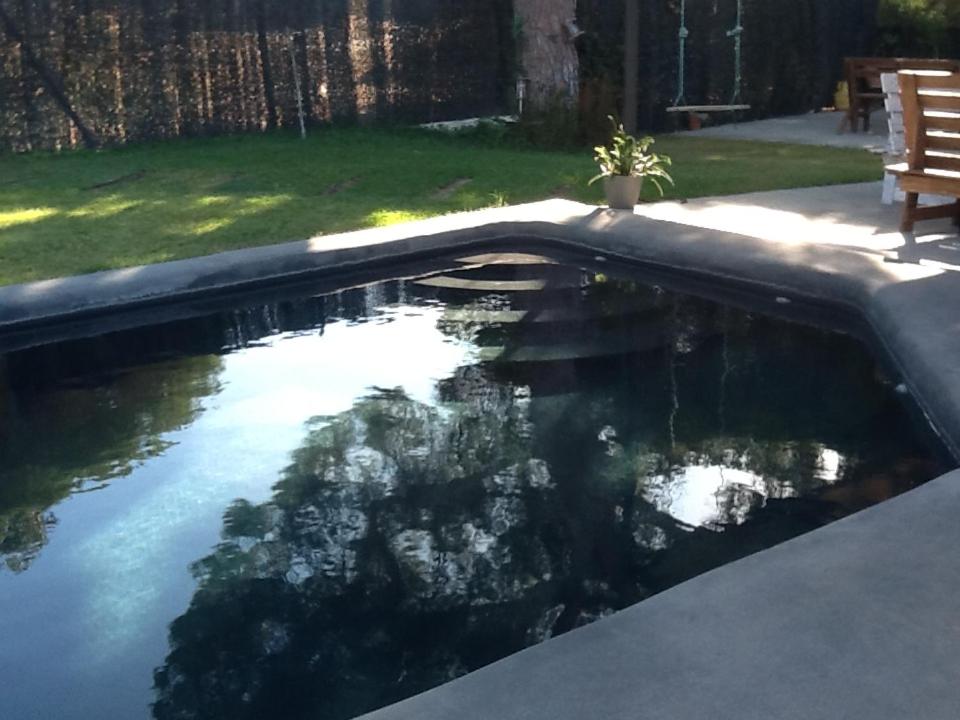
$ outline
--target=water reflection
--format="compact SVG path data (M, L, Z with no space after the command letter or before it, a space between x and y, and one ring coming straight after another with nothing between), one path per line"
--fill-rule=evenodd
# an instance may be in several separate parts
M160 364L130 372L117 368L102 368L110 376L107 383L91 383L59 368L40 380L36 365L10 367L0 361L0 446L0 568L23 573L40 553L58 519L52 508L72 493L93 491L115 479L129 475L133 469L170 447L165 435L190 425L201 411L203 399L218 392L219 358L210 356L185 359L177 363ZM55 392L34 392L35 382L45 386L48 382L60 385Z
M99 490L115 480L126 477L149 460L164 455L174 442L172 435L191 426L222 388L223 356L254 345L279 333L323 332L328 312L363 318L371 306L357 301L357 293L340 293L327 298L320 297L237 310L208 317L30 349L0 357L0 571L24 572L38 556L58 522L54 507L73 494ZM395 294L383 296L385 304L396 300Z
M398 388L370 394L344 413L312 420L307 437L266 504L238 501L225 513L222 544L192 567L199 586L188 611L171 625L169 656L155 676L155 718L352 717L444 682L522 648L609 614L692 575L815 527L852 511L880 481L890 495L908 489L937 469L918 446L906 447L892 394L881 390L868 357L846 363L805 367L805 360L851 341L752 318L632 286L591 285L558 317L555 304L538 308L543 296L505 303L502 296L485 296L444 314L443 329L459 340L494 349L498 362L463 367L439 385L439 402L424 404ZM644 337L643 352L611 356L594 353L599 331ZM844 387L844 397L805 395L812 383L822 388ZM878 436L898 446L865 456ZM896 455L900 469L877 471ZM796 417L773 421L781 411Z
M244 308L197 319L7 355L0 374L0 554L14 574L0 575L1 666L16 682L0 702L3 717L34 717L68 706L75 717L133 717L151 712L157 718L349 717L443 682L512 652L615 611L685 579L912 487L940 470L867 353L852 339L772 320L532 256L466 259L458 269L321 296Z

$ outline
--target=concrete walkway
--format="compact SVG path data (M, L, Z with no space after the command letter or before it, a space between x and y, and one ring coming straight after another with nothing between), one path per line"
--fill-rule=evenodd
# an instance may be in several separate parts
M686 136L724 139L777 142L867 150L878 153L885 152L887 145L887 125L884 113L878 112L871 117L871 133L838 132L844 113L840 112L821 112L802 115L719 125L682 133Z

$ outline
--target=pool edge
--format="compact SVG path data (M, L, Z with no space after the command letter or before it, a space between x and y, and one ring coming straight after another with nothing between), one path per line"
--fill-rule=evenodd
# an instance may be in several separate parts
M411 223L88 275L0 287L0 334L133 308L185 300L303 278L320 273L355 270L369 264L406 261L419 256L507 242L514 237L612 257L654 269L691 274L701 278L742 285L773 295L780 293L845 308L861 316L952 453L960 458L960 362L951 364L949 358L960 358L960 327L953 328L949 307L960 307L960 280L918 265L888 263L882 256L847 248L817 244L789 245L731 233L677 224L563 200L550 200L537 203L449 215Z

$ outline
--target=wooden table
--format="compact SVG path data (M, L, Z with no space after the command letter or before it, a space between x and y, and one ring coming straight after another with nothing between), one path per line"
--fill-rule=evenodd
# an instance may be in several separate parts
M953 73L960 72L960 61L948 59L850 57L844 59L844 76L848 85L849 105L841 130L847 125L851 132L858 132L861 121L864 133L870 130L870 114L883 106L884 96L881 86L881 75L885 73L896 73L902 70L932 70Z

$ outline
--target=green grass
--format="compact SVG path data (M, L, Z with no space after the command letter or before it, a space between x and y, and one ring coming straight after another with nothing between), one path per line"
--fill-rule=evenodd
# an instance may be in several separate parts
M558 196L594 203L601 201L600 185L585 186L595 170L589 152L552 152L511 146L477 138L450 137L409 130L332 129L314 132L306 142L287 135L253 136L174 141L96 152L0 156L0 285L188 257L392 223L505 203L514 204ZM689 197L872 180L880 176L880 160L866 152L664 136L656 147L673 157L676 186L668 196ZM444 198L437 191L464 177L471 179Z

